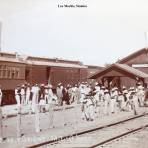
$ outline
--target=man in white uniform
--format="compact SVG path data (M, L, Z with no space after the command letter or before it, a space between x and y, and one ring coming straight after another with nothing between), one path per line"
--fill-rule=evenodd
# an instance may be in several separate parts
M85 87L82 85L80 91L81 95L80 102L81 104L84 100L86 93Z
M126 106L127 110L130 111L132 110L131 105L131 101L130 97L134 89L134 87L130 87L128 91L127 97Z
M49 85L46 85L45 88L45 101L47 105L49 102Z
M15 97L17 104L17 111L18 109L17 116L17 137L20 137L21 135L21 104L22 106L21 100L22 102L21 97L21 86L20 88L19 84L15 90Z
M53 98L53 96L52 85L49 85L49 91L48 95L49 95L48 99L48 103L51 103Z
M29 105L31 105L30 94L31 96L31 91L30 84L27 84L26 93L26 103L24 104Z
M94 89L94 93L95 93L94 97L95 109L95 113L98 113L99 111L99 104L100 98L99 100L100 95L99 97L100 93L100 87L98 83L97 83Z
M104 95L105 87L103 86L102 85L99 93L99 114L102 115L103 115L104 101Z
M31 90L32 94L32 111L34 114L35 110L37 104L38 106L39 100L39 88L37 84L33 86Z
M86 95L86 99L87 99L86 105L85 114L87 118L87 120L92 121L94 120L94 116L95 110L94 111L95 107L94 109L95 105L94 107L93 93L91 91L90 93Z
M21 104L24 105L25 103L25 86L23 84L21 87L21 93L20 91L21 97Z
M108 89L105 89L104 94L104 114L107 115L109 114L109 110L111 98L109 93Z
M136 93L136 90L134 90L133 93L133 102L135 109L135 114L138 114L138 107L139 109L138 102L138 97Z
M111 105L110 103L111 107L111 113L115 113L116 103L118 97L118 93L116 87L112 89L111 94Z
M15 90L15 97L18 108L19 107L21 103L21 93L20 95L21 91L19 84Z
M126 105L125 101L124 96L121 92L118 93L118 97L119 107L120 111L124 111L125 109L125 105Z
M137 86L137 94L139 102L140 107L141 106L144 106L145 102L144 104L145 97L144 86L143 88L142 84L138 83L140 84Z
M62 103L63 93L62 94L63 87L61 83L59 83L56 89L56 91L58 99L59 104L61 107Z

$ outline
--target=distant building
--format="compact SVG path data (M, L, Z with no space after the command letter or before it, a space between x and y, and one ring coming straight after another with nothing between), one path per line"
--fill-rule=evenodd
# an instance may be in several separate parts
M101 71L99 71L89 77L90 79L94 79L97 81L101 81L105 86L110 88L114 86L116 86L120 88L123 86L131 87L129 86L133 85L131 86L136 86L136 83L140 81L145 86L147 86L148 80L148 49L144 48L137 51L111 65L107 67Z

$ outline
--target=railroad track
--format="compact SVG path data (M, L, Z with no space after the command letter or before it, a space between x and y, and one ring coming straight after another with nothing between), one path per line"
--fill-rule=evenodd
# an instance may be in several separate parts
M62 137L52 140L51 140L34 145L28 147L30 148L39 147L49 147L54 145L59 145L61 147L60 145L64 142L63 141L65 142L72 137L75 141L75 137L77 139L79 139L79 137L86 136L90 137L96 133L106 130L108 128L117 128L117 126L124 125L129 122L133 122L133 121L147 117L147 122L148 120L148 113L144 113L144 114L132 117L118 122L113 123L99 127L98 127L81 132L72 134L73 135L70 135ZM105 144L110 142L116 139L120 138L124 136L132 133L142 129L144 127L148 127L148 124L144 124L144 125L136 127L133 129L128 130L124 132L124 131L119 134L117 134L114 136L108 138L102 139L102 141L97 142L96 140L95 143L91 144L87 144L90 145L85 147L97 147L98 147ZM100 136L95 135L98 137ZM77 147L76 144L75 147ZM55 147L57 146L53 146ZM80 147L82 147L81 145ZM82 146L84 147L86 146ZM72 147L72 144L71 145ZM70 145L69 146L70 148Z
M147 125L134 129L124 133L116 136L103 141L98 143L91 146L89 147L92 148L103 146L110 143L111 142L112 142L119 139L123 137L131 134L139 131L143 129L144 128L148 127L148 123Z

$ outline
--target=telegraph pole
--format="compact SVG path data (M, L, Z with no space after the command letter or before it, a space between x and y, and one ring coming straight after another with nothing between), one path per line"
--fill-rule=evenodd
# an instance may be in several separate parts
M0 20L0 53L2 49L1 45L2 47L2 22Z
M145 42L145 47L147 51L148 49L148 43L147 36L147 32L144 32Z

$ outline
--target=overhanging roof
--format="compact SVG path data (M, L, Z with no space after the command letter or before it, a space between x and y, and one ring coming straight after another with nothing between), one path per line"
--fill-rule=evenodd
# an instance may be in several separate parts
M120 64L117 63L113 64L109 66L103 70L94 74L89 77L91 79L96 79L103 76L104 75L109 71L110 71L115 68L117 68L121 70L122 71L126 72L128 74L141 78L148 78L148 74L145 73L141 71L129 66L125 64Z
M53 67L51 66L57 67L61 67L74 68L87 68L87 66L77 64L67 63L54 62L50 62L38 61L32 61L28 60L27 63L33 65L45 66L49 66Z
M0 62L10 62L22 64L28 64L33 65L54 67L72 68L88 68L88 66L82 65L84 64L79 61L74 61L59 59L55 58L57 59L52 59L41 57L39 57L25 56L25 60L24 57L20 56L16 57L16 54L12 53L2 52L0 52Z
M10 62L14 63L25 64L27 62L23 61L22 61L16 58L10 58L4 57L0 57L0 62Z
M133 53L118 61L116 62L122 64L123 64L132 59L144 53L148 53L148 48L143 48Z

